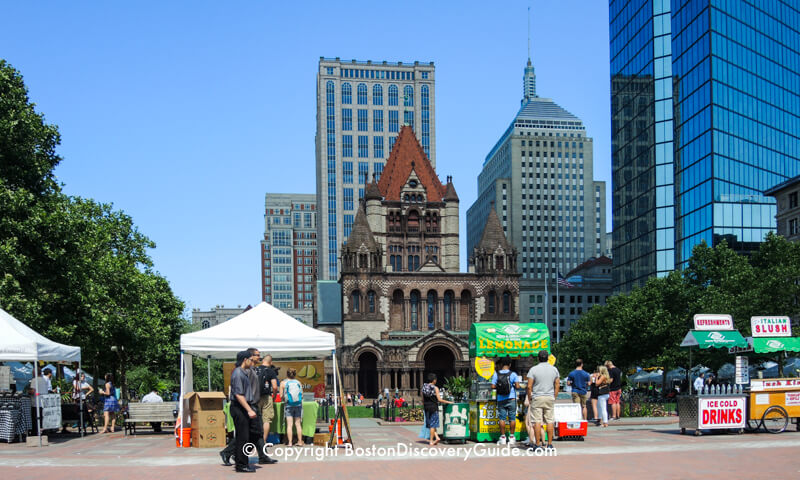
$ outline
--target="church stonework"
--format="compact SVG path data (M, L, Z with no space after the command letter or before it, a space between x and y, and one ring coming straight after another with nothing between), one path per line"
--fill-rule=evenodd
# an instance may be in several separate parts
M379 181L371 180L341 253L342 324L339 331L342 379L346 392L362 392L367 398L374 398L385 389L401 392L406 398L418 397L427 372L436 373L440 379L456 375L469 376L468 333L472 322L519 322L519 275L517 271L517 252L506 239L500 222L493 208L488 217L481 241L470 255L470 272L459 272L459 200L450 177L442 184L409 126L401 130Z

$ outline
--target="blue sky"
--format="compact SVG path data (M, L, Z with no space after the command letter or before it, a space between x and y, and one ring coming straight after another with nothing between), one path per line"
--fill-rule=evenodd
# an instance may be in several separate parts
M610 124L607 2L599 0L534 1L530 2L363 2L91 2L7 2L3 8L5 20L0 31L0 56L21 71L38 110L61 129L63 163L55 170L67 193L107 202L131 215L141 231L157 242L152 254L157 270L167 277L188 308L255 304L260 301L259 242L264 232L264 193L314 193L314 157L316 70L320 56L375 61L436 62L437 172L442 179L451 174L461 200L462 265L465 269L465 213L476 197L477 176L486 155L509 124L521 104L523 69L527 59L527 7L531 5L531 45L539 95L552 99L582 119L595 143L595 179L605 180L610 195Z

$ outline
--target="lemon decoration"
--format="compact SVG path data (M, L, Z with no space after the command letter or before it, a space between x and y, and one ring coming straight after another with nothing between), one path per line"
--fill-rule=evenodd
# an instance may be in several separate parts
M307 369L308 365L301 368L298 374L299 377L304 378L305 378L307 373Z
M494 363L489 359L485 357L476 357L475 362L475 368L478 375L485 379L491 378L494 371Z
M307 372L305 376L307 378L314 378L316 374L316 368L312 365L310 364L303 368L303 370L307 370Z

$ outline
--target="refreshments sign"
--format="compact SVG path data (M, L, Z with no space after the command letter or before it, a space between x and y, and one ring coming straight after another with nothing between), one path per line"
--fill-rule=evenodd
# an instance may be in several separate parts
M693 318L694 322L694 329L697 330L715 331L722 330L734 330L734 325L732 317L726 314L695 314Z
M751 319L751 331L753 337L791 337L791 322L788 316L753 316Z
M728 428L744 428L746 419L745 405L746 403L744 397L718 397L702 398L699 399L699 429L705 429Z

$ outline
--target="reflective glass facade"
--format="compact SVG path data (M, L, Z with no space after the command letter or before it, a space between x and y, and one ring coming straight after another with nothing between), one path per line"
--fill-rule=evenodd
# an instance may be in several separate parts
M711 246L723 240L740 252L752 251L775 224L774 199L763 196L762 191L800 173L800 128L798 88L800 84L800 13L792 3L782 1L756 2L729 0L614 0L610 1L610 30L612 89L612 140L615 290L626 291L650 278L684 266L694 246L705 240Z

